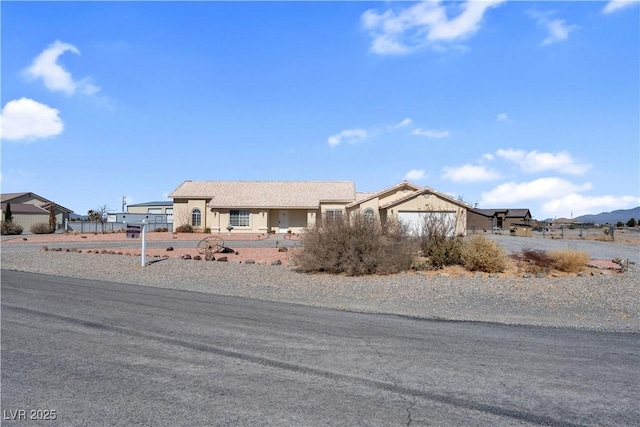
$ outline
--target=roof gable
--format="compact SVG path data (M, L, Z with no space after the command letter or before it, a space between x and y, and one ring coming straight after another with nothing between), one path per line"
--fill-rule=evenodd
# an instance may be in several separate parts
M421 195L426 194L432 194L442 199L466 209L472 209L471 205L463 201L454 198L450 196L425 186L419 190L404 197L397 199L386 204L380 207L382 209L386 209L405 202Z
M397 192L406 189L412 191L416 191L420 190L420 187L411 183L407 181L404 181L400 183L375 193L368 193L367 196L360 199L356 198L356 201L352 203L347 206L349 208L354 207L358 205L373 199L377 197L381 198L388 194L393 192Z

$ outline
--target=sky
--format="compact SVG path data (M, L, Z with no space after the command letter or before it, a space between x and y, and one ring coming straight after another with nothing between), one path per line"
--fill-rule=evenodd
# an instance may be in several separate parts
M575 1L341 2L22 2L0 2L1 35L1 185L2 192L33 192L80 214L106 205L112 212L121 212L123 196L128 204L163 200L185 180L273 180L354 181L357 191L379 191L405 180L454 196L480 208L528 208L536 219L572 217L640 206L640 8L638 2Z

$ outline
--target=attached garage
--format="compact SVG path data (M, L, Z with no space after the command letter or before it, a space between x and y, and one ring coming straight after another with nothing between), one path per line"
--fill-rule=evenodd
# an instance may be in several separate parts
M454 236L456 232L457 216L456 212L440 212L434 211L430 212L398 211L398 219L409 226L409 228L412 233L416 233L420 231L426 219L428 221L433 221L435 225L442 226L446 231L449 236Z

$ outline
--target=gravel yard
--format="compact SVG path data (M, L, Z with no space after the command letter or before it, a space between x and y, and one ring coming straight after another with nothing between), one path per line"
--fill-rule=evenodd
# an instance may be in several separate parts
M151 264L141 267L140 257L89 253L41 251L2 251L1 265L4 269L100 280L278 301L356 311L384 313L412 316L420 318L496 322L509 324L583 328L627 332L640 332L640 279L636 263L626 273L616 273L606 270L584 277L571 276L538 278L490 277L486 274L481 278L468 276L408 273L395 275L370 277L351 277L298 273L288 266L270 266L271 255L281 258L288 253L278 253L276 248L244 249L245 259L248 251L255 251L254 261L265 261L265 265L241 263L230 258L228 263L187 260L176 258L150 258Z

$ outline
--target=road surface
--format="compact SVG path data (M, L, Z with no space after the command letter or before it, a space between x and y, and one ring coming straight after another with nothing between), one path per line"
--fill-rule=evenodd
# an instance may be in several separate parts
M190 425L370 425L374 426L427 425L501 426L518 425L595 425L628 426L640 424L639 385L640 340L638 335L535 327L514 327L482 323L425 321L395 316L364 314L183 291L41 275L2 270L2 425ZM54 421L24 421L32 417L53 416Z

